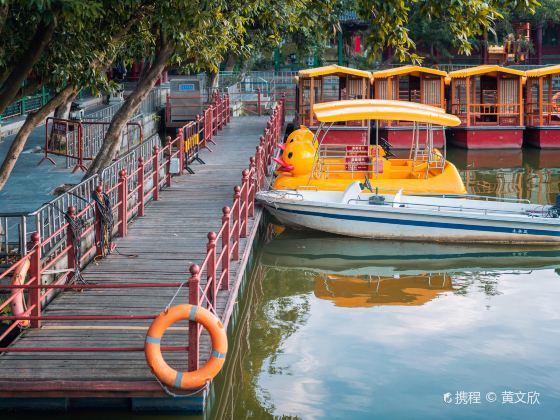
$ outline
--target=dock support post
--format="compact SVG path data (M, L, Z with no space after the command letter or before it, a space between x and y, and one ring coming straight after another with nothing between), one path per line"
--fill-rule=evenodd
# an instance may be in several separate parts
M185 127L181 127L179 130L178 136L178 140L179 144L178 143L177 147L179 151L179 175L183 175L184 171L185 161Z
M188 370L191 371L197 370L199 366L199 337L198 332L199 324L194 321L189 321L189 326L188 333L189 337L188 346L189 350L188 355ZM198 265L192 264L189 270L191 274L191 278L189 280L189 303L192 305L199 305L199 286L200 281L199 277L200 269Z
M241 229L240 236L244 239L247 235L248 213L249 204L248 201L249 177L249 170L245 169L242 174L242 180L241 195L242 193L241 202L241 208L240 223L242 224Z
M119 203L119 209L118 213L119 217L119 225L118 232L120 237L123 237L127 235L127 218L128 190L128 182L126 170L122 169L119 173L118 199Z
M153 149L153 166L152 170L153 184L153 200L158 202L159 198L159 148L156 144Z
M233 209L233 218L235 226L233 230L232 253L232 259L238 262L239 258L239 247L240 231L241 219L240 215L241 199L241 186L234 186Z
M222 220L223 231L222 236L222 265L221 269L223 278L221 283L220 288L224 290L229 290L229 280L230 260L231 256L230 247L230 208L226 206L222 210L223 215Z
M145 208L145 204L144 199L145 201L145 174L144 159L141 155L138 159L138 200L138 216L140 217L144 216Z
M67 268L70 270L76 270L76 268L80 268L75 266L75 258L77 250L74 247L75 239L78 239L78 243L80 238L74 238L74 233L69 223L66 229L67 241L68 250L67 255ZM76 208L72 205L68 207L67 212L68 217L73 220L76 218Z
M30 277L35 279L34 283L37 285L41 285L41 240L39 232L35 232L30 236L33 243L33 251L30 257ZM29 303L28 307L31 308L30 316L41 316L41 298L40 300L41 289L37 288L38 289L29 289L28 296ZM37 319L30 321L30 328L41 328L41 321Z
M164 154L166 161L165 169L166 185L167 187L171 187L171 175L170 171L171 159L172 150L171 152L171 137L167 135L166 139L166 143L165 147L167 150L165 154Z
M255 160L254 156L250 156L250 163L249 176L248 185L249 192L248 203L248 217L254 217L254 203L255 191L257 187L257 180L258 178L256 172Z
M257 110L258 116L261 116L261 93L260 88L257 88Z
M103 250L101 245L103 234L101 230L101 219L102 221L101 212L96 204L94 208L95 210L95 233L96 255L98 257L103 257ZM102 185L98 185L95 190L98 197L103 201L102 189ZM109 231L109 235L113 234Z
M218 286L216 276L216 242L217 236L215 232L212 231L207 234L208 241L207 246L208 259L207 272L207 283L210 282L210 286L208 290L209 295L208 300L212 307L214 313L217 313L216 304L216 291Z

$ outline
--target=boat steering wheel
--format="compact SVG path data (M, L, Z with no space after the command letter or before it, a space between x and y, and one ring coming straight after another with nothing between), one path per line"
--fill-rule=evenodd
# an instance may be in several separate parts
M368 191L373 192L373 190L370 182L368 177L366 175L363 183L360 183L360 187L362 190L365 189L370 190Z

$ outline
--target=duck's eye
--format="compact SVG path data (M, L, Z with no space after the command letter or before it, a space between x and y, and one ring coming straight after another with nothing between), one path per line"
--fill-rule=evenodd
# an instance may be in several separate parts
M292 158L293 154L293 152L289 152L288 157L288 158Z
M291 138L290 143L293 143L294 139L292 139Z

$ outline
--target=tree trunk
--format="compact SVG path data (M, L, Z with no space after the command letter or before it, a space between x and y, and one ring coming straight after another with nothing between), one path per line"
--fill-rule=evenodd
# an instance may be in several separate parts
M213 94L217 89L219 80L217 72L208 71L207 74L208 85L207 94L207 100L208 102L212 102L212 98Z
M48 25L40 24L29 44L28 48L9 72L8 76L2 83L0 90L0 114L2 114L5 110L15 99L20 89L21 84L29 74L33 67L38 61L52 38L56 25L55 18Z
M37 111L29 114L12 143L8 152L0 168L0 191L3 189L25 145L29 136L34 128L47 117L57 107L65 102L68 98L77 93L77 89L72 86L67 86L50 100L46 105Z
M152 64L149 69L145 73L143 78L139 80L137 86L124 102L113 118L106 133L102 146L85 175L83 180L97 173L100 173L103 169L111 164L113 158L120 149L121 141L121 133L124 128L144 99L149 93L154 86L159 76L166 66L174 51L174 43L170 40L162 39L160 43L160 48L156 55Z
M56 107L54 114L54 118L67 120L68 119L72 102L76 96L77 92L68 97L64 103ZM63 150L66 146L66 135L58 133L51 127L51 133L52 147L56 150Z

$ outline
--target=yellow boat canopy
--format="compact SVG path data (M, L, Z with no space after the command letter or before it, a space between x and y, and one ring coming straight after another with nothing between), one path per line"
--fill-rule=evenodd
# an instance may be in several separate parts
M445 126L457 126L461 124L460 120L457 116L445 113L440 108L435 112L434 107L402 101L374 100L362 100L358 101L338 101L326 103L322 103L314 105L313 110L318 121L323 122L340 122L358 120L389 120L406 121L435 124ZM352 102L355 104L346 104L343 102Z
M346 100L326 102L315 104L313 108L314 112L321 111L345 108L351 108L367 106L378 107L387 107L387 106L421 110L445 114L445 111L441 108L414 102L394 100L370 99L360 99L356 100Z
M542 68L533 69L533 70L526 71L526 76L529 77L538 77L552 75L560 75L560 65L553 65L555 66L550 66Z
M334 65L329 65L327 66L321 67L302 70L298 72L299 77L306 77L313 78L322 76L349 75L367 78L370 79L372 74L368 71L360 70L342 66Z
M525 72L523 71L506 67L502 67L497 65L480 65L482 66L471 67L463 69L453 71L448 73L448 78L463 78L476 76L483 75L490 75L495 76L499 73L503 73L515 75L520 76L525 76Z
M419 76L420 73L430 74L444 77L448 74L444 71L420 66L409 65L404 66L382 70L373 72L373 79L381 79L396 76L408 75Z

